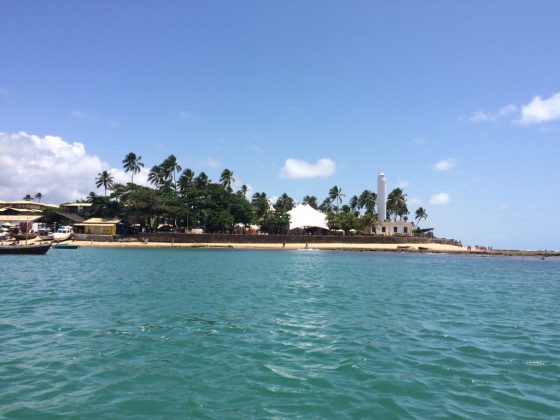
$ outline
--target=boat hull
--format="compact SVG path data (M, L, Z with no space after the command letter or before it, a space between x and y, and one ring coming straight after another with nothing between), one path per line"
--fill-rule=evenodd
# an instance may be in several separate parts
M50 249L51 245L50 243L48 244L26 245L20 245L0 246L0 255L28 254L35 255L41 255L46 253Z

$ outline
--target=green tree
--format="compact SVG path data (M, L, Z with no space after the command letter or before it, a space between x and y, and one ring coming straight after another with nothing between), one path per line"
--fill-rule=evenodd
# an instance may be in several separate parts
M420 220L424 219L425 220L427 219L428 215L423 207L420 207L416 210L415 215L415 220L417 221L417 225L419 228L419 224Z
M334 201L338 202L337 208L337 212L339 211L341 200L342 202L342 197L346 196L342 193L342 189L338 187L335 184L329 191L329 198L333 203Z
M319 208L318 207L317 201L317 197L315 196L306 195L303 199L302 204L306 204L310 206L315 209Z
M178 182L179 190L184 194L191 188L193 187L193 179L195 174L194 173L191 169L188 168L184 170L179 178Z
M224 169L220 177L220 183L224 189L229 192L232 192L231 184L236 181L233 175L233 172L228 169Z
M401 188L396 188L389 193L386 206L387 212L388 217L393 217L395 222L398 216L401 219L409 214L409 211L406 202L406 196Z
M355 195L354 195L350 198L349 205L350 209L353 213L357 213L355 212L359 211L360 206L359 205L359 200L357 196Z
M111 189L113 187L114 183L114 179L110 172L109 173L106 169L100 173L98 173L98 178L97 176L95 184L98 189L102 186L104 187L104 196L108 195L107 194L107 189Z
M265 221L270 210L270 204L267 196L265 192L260 193L258 192L253 194L251 202L253 206L254 210L255 222L261 224Z
M166 170L162 165L154 165L150 170L148 177L148 181L158 189L163 189L170 186L171 181L169 177L169 173Z
M131 183L133 183L133 178L135 174L139 173L144 165L141 161L142 157L138 156L134 153L130 152L125 157L123 161L122 161L125 172L131 172Z
M41 192L39 192L35 194L34 196L35 200L36 198L40 203L42 198L43 197Z
M358 203L360 208L365 210L366 213L375 213L375 208L377 196L375 193L369 190L364 190L360 195L358 199Z
M177 191L177 185L176 181L175 174L181 172L182 168L178 163L176 157L172 154L165 159L161 166L166 179L166 180L173 181L175 191Z
M248 191L248 189L247 185L243 184L240 188L238 192L238 194L243 196L245 198Z
M367 232L368 234L372 234L373 232L378 219L376 214L372 212L367 212L362 216L360 217L359 224L360 230Z
M194 181L194 186L196 189L203 190L207 188L207 187L210 183L211 182L207 175L203 172L201 172L198 176L194 178L193 183Z
M23 198L24 201L32 201L32 198L30 194L26 194Z
M284 212L287 212L293 209L294 205L294 200L285 193L283 193L277 200L274 206L275 210L278 211L280 210Z

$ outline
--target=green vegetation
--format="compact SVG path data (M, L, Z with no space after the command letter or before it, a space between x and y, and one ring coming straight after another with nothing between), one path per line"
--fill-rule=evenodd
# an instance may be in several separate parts
M155 229L162 224L168 224L179 230L202 228L209 232L233 233L237 226L249 226L253 224L260 226L262 232L272 234L284 234L288 232L290 220L288 212L297 204L293 198L284 192L273 204L265 192L254 192L249 198L247 185L242 185L237 192L233 190L235 180L233 171L224 168L218 182L213 182L203 171L197 174L189 168L182 169L174 155L170 155L162 163L151 168L148 175L149 187L133 184L133 178L143 167L140 156L129 152L123 161L125 172L131 172L131 182L124 184L115 183L111 173L103 171L95 178L95 186L104 188L104 197L91 192L87 200L93 204L91 210L95 216L107 218L123 218L131 224ZM350 197L348 203L343 203L343 190L336 185L329 189L327 196L319 206L317 196L305 195L301 202L326 213L329 229L341 230L348 234L355 231L364 234L372 234L378 222L376 212L377 195L369 189ZM388 215L394 219L407 220L409 213L404 192L397 187L388 195L387 206ZM415 213L417 222L428 217L425 211L421 206Z

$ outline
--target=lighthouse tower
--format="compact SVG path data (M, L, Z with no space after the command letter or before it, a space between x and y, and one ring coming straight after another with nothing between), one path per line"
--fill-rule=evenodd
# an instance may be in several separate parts
M380 172L378 176L377 181L377 197L378 221L386 221L386 179L384 173Z

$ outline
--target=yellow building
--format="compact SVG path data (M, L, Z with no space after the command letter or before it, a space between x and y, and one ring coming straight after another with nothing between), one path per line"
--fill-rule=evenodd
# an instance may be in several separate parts
M75 230L79 233L101 235L113 235L122 234L122 225L120 219L109 219L95 218L91 218L86 220L82 223L75 225Z

